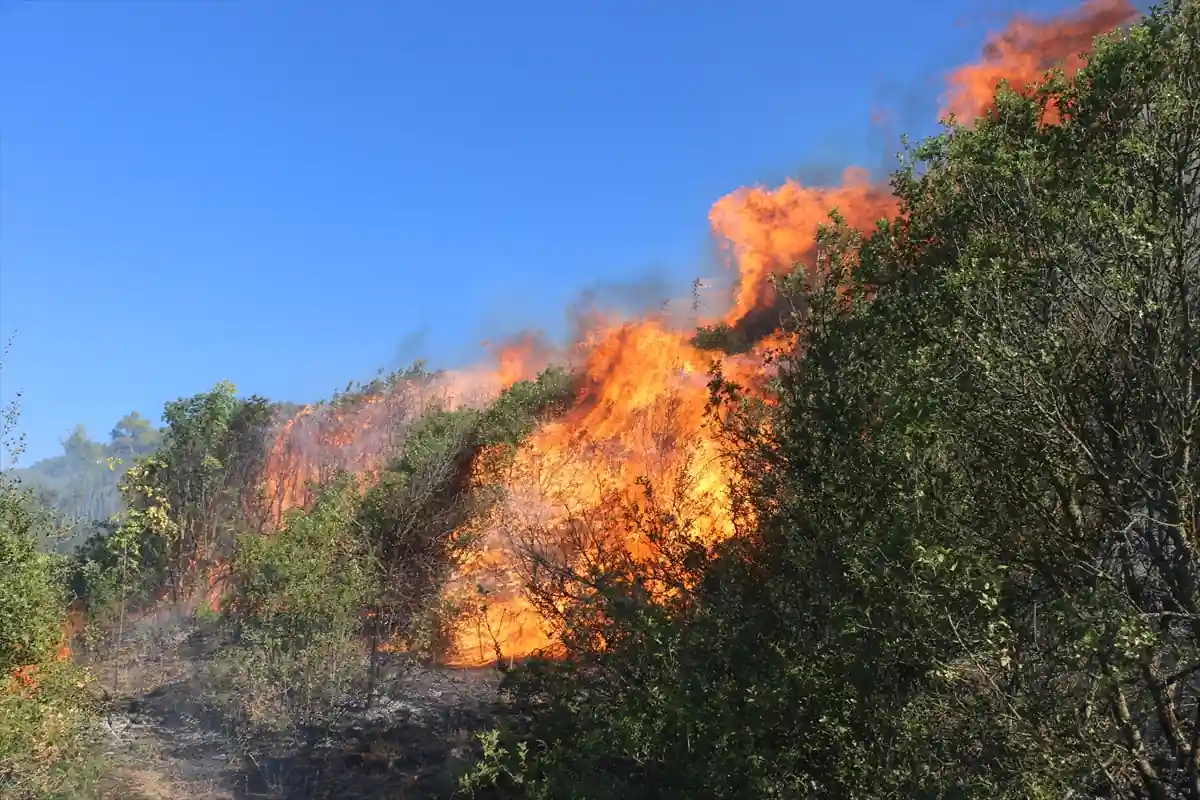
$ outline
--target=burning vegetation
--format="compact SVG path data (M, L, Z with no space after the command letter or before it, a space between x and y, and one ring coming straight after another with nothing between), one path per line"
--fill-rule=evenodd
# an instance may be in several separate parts
M544 558L548 549L578 557L590 548L620 544L645 557L636 530L607 531L602 542L565 548L547 539L578 536L576 520L596 515L614 496L633 503L648 492L675 496L695 514L689 533L709 545L735 535L730 489L735 480L709 419L710 379L715 373L750 386L762 377L770 360L789 348L776 284L797 266L817 263L817 231L835 208L848 226L865 232L900 209L890 185L873 182L865 169L847 168L841 186L806 186L791 180L777 188L751 187L737 190L715 202L709 216L714 236L723 246L737 279L727 309L718 319L696 319L690 329L661 315L638 319L609 319L597 312L585 337L574 344L567 367L577 376L577 391L564 414L539 425L517 448L515 456L492 466L483 452L474 467L475 483L502 487L505 500L483 520L470 521L480 532L482 549L454 579L452 587L485 587L483 616L466 622L449 657L456 664L525 657L552 644L555 621L541 618L521 589L530 558ZM402 433L432 402L448 410L485 404L519 380L532 380L553 354L528 337L496 350L496 366L435 376L407 376L368 389L350 401L307 408L283 424L272 450L266 478L274 515L312 502L309 486L344 470L374 481L385 461L397 455ZM1022 90L1056 65L1077 71L1093 37L1137 18L1127 0L1096 0L1057 20L1041 22L1019 17L987 42L981 62L951 72L945 109L968 121L984 113L1002 80ZM729 335L714 348L696 339L695 327L740 337L741 346L729 348ZM531 549L530 528L538 528L537 547Z
M76 578L94 607L147 608L202 599L220 623L248 726L317 726L355 690L376 698L385 657L398 651L453 667L499 666L512 710L511 725L492 733L464 786L533 797L1106 796L1200 799L1195 636L1190 625L1194 571L1197 383L1195 276L1195 192L1197 152L1175 129L1198 120L1194 89L1196 7L1182 0L1130 36L1105 43L1085 81L1072 82L1095 38L1140 17L1126 0L1096 0L1049 22L1020 17L989 39L979 62L950 72L941 111L969 123L914 150L912 163L887 186L850 167L838 186L745 187L715 201L708 219L735 279L719 314L619 316L594 308L579 339L560 350L531 335L492 348L493 362L458 371L407 370L299 410L237 397L230 386L168 406L165 445L125 477L126 512L86 549ZM1121 137L1139 136L1145 152L1176 152L1147 167ZM1151 340L1171 355L1151 358L1140 347ZM1052 66L1066 78L1033 87ZM1174 209L1155 217L1113 209Z
M972 120L986 115L994 105L997 85L1004 81L1017 90L1039 83L1049 69L1062 69L1069 77L1079 70L1097 35L1133 23L1141 15L1129 0L1088 0L1082 6L1060 18L1042 22L1019 14L1002 32L989 37L979 62L958 68L947 75L948 89L943 98L943 114L952 114L960 120Z

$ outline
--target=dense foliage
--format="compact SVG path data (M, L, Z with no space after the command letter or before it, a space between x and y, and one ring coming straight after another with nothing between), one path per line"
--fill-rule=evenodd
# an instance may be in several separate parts
M360 502L357 483L347 475L321 490L311 510L291 513L283 526L271 536L241 536L231 564L225 604L221 611L224 641L221 658L221 677L230 689L233 715L250 734L316 726L336 715L364 666L360 634L364 613L377 586L377 574L355 518Z
M781 365L774 405L758 405L718 378L715 385L733 455L741 464L740 500L757 512L758 528L689 567L696 590L685 602L662 604L616 578L593 596L605 647L577 636L566 660L514 670L507 683L521 714L487 740L487 755L470 783L543 798L762 797L1200 797L1200 640L1197 636L1200 430L1200 12L1194 2L1173 2L1132 30L1101 42L1077 81L1054 77L1033 97L1002 91L994 114L971 130L955 127L916 148L895 182L902 214L863 240L834 221L822 238L822 261L790 280L803 356Z

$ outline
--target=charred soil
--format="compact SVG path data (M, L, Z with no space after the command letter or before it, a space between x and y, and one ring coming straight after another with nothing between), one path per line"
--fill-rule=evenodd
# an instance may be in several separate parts
M478 732L486 728L496 715L497 673L489 668L465 669L417 664L398 654L383 654L377 692L368 707L364 693L350 699L335 723L272 737L248 736L223 711L229 704L211 679L213 658L221 644L214 632L197 623L187 622L132 631L123 643L90 660L106 694L103 719L108 755L117 766L102 795L115 798L215 800L219 798L448 798L455 793L458 775L472 757Z

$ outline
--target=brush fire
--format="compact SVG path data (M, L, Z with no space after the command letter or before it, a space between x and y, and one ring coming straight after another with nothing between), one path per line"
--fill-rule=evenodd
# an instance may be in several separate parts
M648 489L690 510L689 534L708 544L735 534L729 491L732 478L707 417L709 372L714 367L739 382L752 383L783 342L778 335L763 336L748 352L733 357L694 346L695 326L678 325L662 314L639 319L597 318L569 355L573 370L581 377L574 405L566 415L542 425L497 472L491 472L485 453L475 464L475 481L504 486L504 500L476 525L482 533L482 547L451 582L452 588L477 587L485 599L482 617L463 625L449 661L459 664L482 664L497 657L517 658L552 646L551 625L521 592L523 553L534 547L583 559L589 547L621 545L636 559L652 558L652 550L601 510L614 498L637 499ZM811 187L790 180L777 188L745 187L715 201L708 218L737 278L725 314L699 322L735 327L773 306L774 277L814 260L817 228L835 207L848 224L863 231L899 211L889 186L872 181L865 169L848 168L840 186ZM1017 15L1004 30L989 37L979 62L951 71L940 111L965 121L985 114L1002 79L1021 91L1055 65L1070 73L1080 68L1093 37L1135 20L1139 14L1127 0L1093 0L1055 20L1039 21ZM423 400L407 394L418 389L400 385L343 415L330 408L307 408L284 424L272 453L268 477L275 514L311 500L303 487L329 469L350 469L367 477L378 472L386 455L389 432L419 413ZM435 389L446 406L486 402L515 381L533 379L555 354L529 337L497 350L495 366L446 375ZM555 537L577 537L581 523L587 523L589 543L553 541Z
M578 378L575 401L567 413L543 424L520 445L514 457L493 463L486 451L478 455L472 471L474 483L503 486L503 499L472 525L481 544L450 582L446 593L476 593L482 610L459 629L448 662L460 665L485 664L498 657L518 658L553 646L553 624L521 591L531 549L562 559L584 559L597 547L620 545L635 561L653 558L653 550L610 511L613 501L637 502L649 492L687 513L686 534L707 545L737 534L730 501L731 474L708 416L710 370L714 368L745 385L753 385L786 340L767 326L755 326L757 342L736 356L699 348L692 343L697 323L738 327L774 307L774 277L814 260L816 229L835 207L850 225L863 231L899 211L889 186L872 181L866 170L849 168L839 186L815 187L789 181L776 188L744 187L714 202L708 220L737 278L723 314L682 325L666 313L633 319L595 314L585 333L568 353L557 353L534 336L493 348L494 362L470 370L442 373L433 381L399 381L343 409L335 403L305 408L281 424L268 456L267 479L271 519L312 502L309 485L341 469L372 479L394 453L395 436L435 399L447 408L485 404L514 382L532 379L552 361L566 360ZM1069 73L1079 68L1094 36L1133 21L1139 14L1127 0L1090 0L1078 9L1046 22L1020 16L988 39L978 62L949 72L940 111L966 121L985 114L1001 79L1020 91L1057 64Z

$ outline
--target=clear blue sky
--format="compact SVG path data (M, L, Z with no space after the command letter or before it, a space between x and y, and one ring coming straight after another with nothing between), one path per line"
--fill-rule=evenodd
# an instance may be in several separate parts
M602 281L636 281L652 274L685 287L694 276L713 273L706 214L714 199L743 184L812 176L853 163L884 166L896 147L868 123L873 105L890 106L912 134L931 132L942 71L975 57L985 32L1016 7L1039 14L1075 5L1059 0L830 3L772 0L584 0L572 2L406 2L402 0L0 0L0 334L16 333L15 346L0 376L0 396L24 389L23 424L30 445L24 463L59 452L59 440L78 421L99 437L133 408L156 418L165 401L231 378L243 392L305 402L420 355L442 366L478 357L480 341L530 326L561 332L564 308L580 290Z

